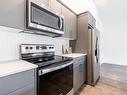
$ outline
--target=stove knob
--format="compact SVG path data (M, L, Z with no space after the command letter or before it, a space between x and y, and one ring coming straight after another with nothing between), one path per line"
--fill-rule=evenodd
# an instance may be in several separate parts
M30 49L28 48L30 47L25 47L26 50Z
M30 49L33 49L33 47L30 47Z
M49 47L49 49L52 49L52 47Z

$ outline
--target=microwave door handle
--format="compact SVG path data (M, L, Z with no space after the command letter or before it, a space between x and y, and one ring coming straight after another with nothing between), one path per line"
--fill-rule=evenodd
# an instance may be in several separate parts
M60 30L61 30L63 25L62 20L62 18L60 18Z

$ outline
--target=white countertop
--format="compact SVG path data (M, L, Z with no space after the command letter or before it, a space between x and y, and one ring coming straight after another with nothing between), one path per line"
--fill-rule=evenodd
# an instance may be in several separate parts
M74 58L84 56L88 54L76 53L72 53L70 54L64 54L61 56L68 57Z
M37 65L31 63L21 60L14 60L16 61L12 61L4 62L0 63L0 77L4 77L9 75L14 74L25 71L32 69L34 69L38 67Z

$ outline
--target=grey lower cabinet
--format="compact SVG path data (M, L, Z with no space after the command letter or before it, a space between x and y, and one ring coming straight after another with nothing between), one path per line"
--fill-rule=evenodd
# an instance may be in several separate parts
M85 80L85 75L86 77L85 70L86 70L85 67L85 63L83 61L80 65L80 85L84 84ZM84 64L83 65L83 63L84 63Z
M0 95L36 95L36 70L34 69L32 70L30 70L26 71L11 75L0 78Z
M79 67L75 67L74 70L74 78L73 82L75 82L73 84L74 88L74 92L75 92L79 89L81 85L80 84L80 71Z
M74 89L74 93L85 83L86 77L86 56L81 56L83 57L78 57L74 59L74 73L73 71L74 75L74 77L73 80L74 78L73 83Z
M6 95L35 95L34 89L34 85L33 84L29 84L31 85L25 86L25 87L20 89Z

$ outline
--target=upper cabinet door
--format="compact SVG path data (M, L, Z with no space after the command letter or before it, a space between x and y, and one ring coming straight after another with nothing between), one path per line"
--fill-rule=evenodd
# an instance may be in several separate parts
M6 0L0 0L0 26L5 26L13 28L22 29L23 31L25 24L25 12L26 14L25 10L26 6L25 5L26 0L8 0L10 1Z
M64 24L64 33L63 37L68 38L72 40L76 40L77 36L77 16L72 12L68 9L66 7L62 6L62 13L64 16L64 21L65 19Z
M61 15L62 11L62 7L60 3L56 0L50 0L51 7L50 5L51 10L57 14Z
M77 38L77 16L73 13L71 11L71 16L70 14L71 18L70 21L71 19L70 23L71 27L70 28L70 37L72 40L76 40Z
M51 0L37 0L41 3L43 3L46 7L50 8L51 4Z
M62 14L64 17L64 33L63 37L68 38L70 38L70 28L69 30L70 24L70 15L69 11L66 7L62 6Z

